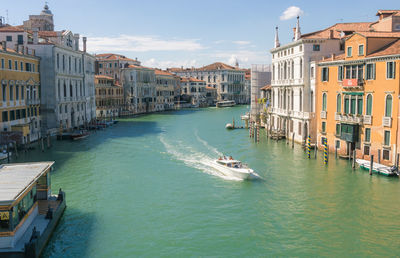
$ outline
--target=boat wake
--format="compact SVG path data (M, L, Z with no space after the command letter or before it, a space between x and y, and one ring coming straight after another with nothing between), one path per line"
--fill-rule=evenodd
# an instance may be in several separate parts
M221 178L226 180L237 181L242 181L241 179L234 177L230 177L223 174L219 171L213 167L213 161L216 157L211 157L205 154L200 152L189 146L185 145L182 141L170 142L164 135L160 135L159 139L164 146L168 153L175 159L181 161L190 167L195 168L204 172L210 175L217 176ZM211 146L205 141L200 138L196 132L196 139L200 142L209 150L214 154L218 156L224 155L215 148Z

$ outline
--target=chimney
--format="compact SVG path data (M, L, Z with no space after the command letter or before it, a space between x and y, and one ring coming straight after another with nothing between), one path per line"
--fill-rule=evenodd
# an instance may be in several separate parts
M20 48L21 52L21 54L25 54L25 48L22 44L21 46L21 50Z
M33 44L38 44L38 28L33 28Z
M330 30L329 33L329 39L333 39L333 34L334 36L333 31L334 30Z
M6 41L2 41L2 47L3 51L7 51L7 42Z
M86 52L87 49L86 48L87 37L83 37L83 52L87 53Z
M73 35L74 39L74 50L77 51L79 50L79 34L75 34Z
M335 59L336 55L334 53L331 55L332 61Z

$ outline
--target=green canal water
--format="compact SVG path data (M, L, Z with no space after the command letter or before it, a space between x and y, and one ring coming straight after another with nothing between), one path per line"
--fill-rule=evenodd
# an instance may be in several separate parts
M52 188L55 193L61 187L67 194L67 209L44 253L44 257L157 257L161 256L176 257L210 256L243 257L266 256L397 256L400 252L400 213L400 183L398 179L372 175L358 169L353 171L347 161L335 160L332 155L328 166L324 166L320 152L316 159L309 160L299 145L293 149L283 141L277 142L262 137L260 144L255 144L248 136L248 130L226 131L223 126L234 117L238 121L247 108L243 106L223 109L212 108L163 113L122 120L114 127L94 133L88 138L79 142L54 141L51 150L44 153L37 150L21 155L17 161L56 160L55 169L52 176ZM263 179L254 181L237 181L222 176L207 165L222 153L232 156L249 164Z

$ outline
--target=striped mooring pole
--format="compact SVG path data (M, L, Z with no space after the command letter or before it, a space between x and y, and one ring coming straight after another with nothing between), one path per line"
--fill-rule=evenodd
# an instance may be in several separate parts
M324 138L324 143L323 141L324 149L324 164L327 164L328 162L328 151L327 140L328 139Z
M251 139L252 135L252 122L250 122L249 131L249 136Z
M311 145L311 141L310 134L307 139L307 153L309 159L310 157Z
M256 128L256 132L257 138L256 142L259 142L259 135L260 129L260 125L257 125Z

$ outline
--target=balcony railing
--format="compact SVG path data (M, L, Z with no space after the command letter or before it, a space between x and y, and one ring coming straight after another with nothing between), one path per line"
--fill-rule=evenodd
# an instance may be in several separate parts
M383 117L382 122L383 126L387 127L391 127L392 118L390 117Z
M336 113L335 116L335 120L346 123L350 123L361 124L363 123L363 116L354 114L344 114Z
M321 119L326 119L327 117L327 112L325 111L321 111L320 115Z
M362 79L343 79L342 83L342 87L347 89L351 89L362 90L364 85L364 80Z
M372 116L370 115L365 115L364 118L364 124L367 125L371 125L372 123Z

